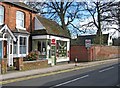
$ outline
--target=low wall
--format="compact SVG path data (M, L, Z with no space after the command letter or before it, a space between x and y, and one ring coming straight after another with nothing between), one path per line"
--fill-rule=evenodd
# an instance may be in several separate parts
M70 60L73 61L74 61L74 60L77 56L78 60L79 61L92 61L99 60L108 59L115 58L120 56L119 54L120 48L117 47L119 46L106 46L94 45L93 47L92 45L90 49L88 49L84 46L71 46L70 53Z
M38 60L36 61L24 61L23 64L22 70L28 70L37 69L41 68L48 67L48 60Z
M92 46L90 50L90 60L99 60L106 59L110 59L114 58L119 57L119 53L120 49L118 46L100 46L96 45L98 46Z

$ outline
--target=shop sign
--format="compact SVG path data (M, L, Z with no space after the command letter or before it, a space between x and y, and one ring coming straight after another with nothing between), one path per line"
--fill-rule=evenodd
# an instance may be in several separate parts
M51 40L51 45L56 45L56 40L54 39Z

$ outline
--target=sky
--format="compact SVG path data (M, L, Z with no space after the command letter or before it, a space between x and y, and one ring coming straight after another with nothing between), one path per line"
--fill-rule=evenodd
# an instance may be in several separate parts
M114 37L118 37L119 36L119 32L117 31L118 32L114 32L117 30L112 29L114 30L109 30L103 31L103 34L110 33L111 34L116 33L112 36ZM14 2L18 1L22 1L21 2L25 1L36 2L42 2L51 1L49 0L11 0L13 2L16 1ZM88 22L92 20L90 16L89 18L85 19L83 22L73 21L77 24L75 25L80 25ZM92 34L96 34L96 30L97 31L95 27L93 29L95 30L91 30L91 33L89 32L83 33L85 34L80 33L80 35L90 35L92 33ZM89 1L87 2L95 1L99 1L97 0L74 0L74 1L77 2ZM57 1L61 1L62 0L58 0L53 0L54 2ZM110 0L104 0L107 2L112 1ZM69 2L73 1L73 0L71 0L67 0L67 1L69 1ZM71 35L74 37L76 37L76 35ZM113 25L111 26L115 26L117 25ZM66 1L66 0L63 0L62 1ZM115 0L118 1L120 0ZM9 2L10 0L8 0ZM7 1L7 0L6 0L6 1Z

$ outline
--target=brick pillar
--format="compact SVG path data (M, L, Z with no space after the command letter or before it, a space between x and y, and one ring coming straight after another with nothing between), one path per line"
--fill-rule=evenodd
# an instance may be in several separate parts
M3 74L7 73L7 58L3 58L1 61L1 74Z
M18 62L19 64L19 70L22 70L23 66L23 59L24 58L20 57Z
M22 70L23 64L23 58L21 57L17 58L14 58L14 66L16 69L17 70Z

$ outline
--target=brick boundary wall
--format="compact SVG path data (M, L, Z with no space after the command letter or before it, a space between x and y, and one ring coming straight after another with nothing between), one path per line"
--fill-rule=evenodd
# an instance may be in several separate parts
M77 56L79 62L80 61L93 61L97 60L110 59L118 57L120 57L119 52L120 54L120 47L116 46L108 46L98 45L94 45L89 49L88 50L85 46L81 46L77 45L75 46L71 46L70 51L70 61L74 61L74 60Z
M108 59L112 59L115 58L120 57L119 54L120 48L117 46L101 46L95 45L97 46L92 46L90 50L90 59L91 61L98 60Z
M23 64L22 70L29 70L43 68L48 67L48 60L39 60L35 61L24 61Z
M23 58L14 58L14 66L16 70L28 70L37 69L41 68L48 67L48 60L42 60L28 61L23 61Z

